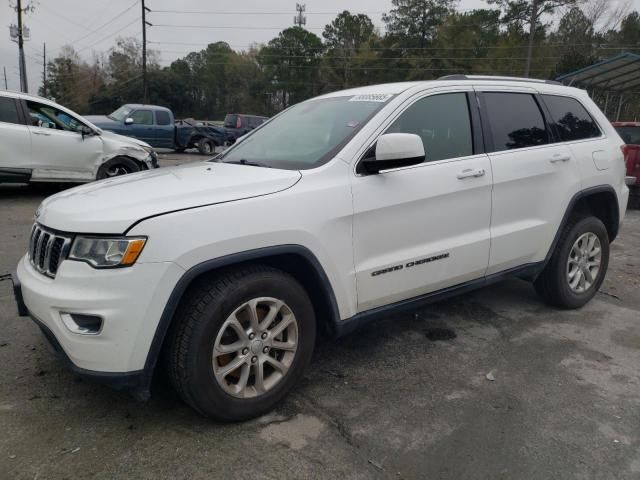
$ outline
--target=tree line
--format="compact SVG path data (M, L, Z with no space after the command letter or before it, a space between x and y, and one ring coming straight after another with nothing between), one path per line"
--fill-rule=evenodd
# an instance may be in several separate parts
M457 0L392 0L392 9L382 17L385 27L382 33L367 15L344 11L325 27L320 37L301 27L286 28L266 44L256 44L246 50L234 50L226 42L212 42L203 49L191 52L162 68L159 61L161 51L148 50L148 87L150 103L168 106L180 117L219 119L229 112L271 115L299 101L329 91L376 83L432 79L450 74L523 75L528 70L531 77L550 79L626 51L640 53L640 12L621 7L613 10L608 0L486 0L486 7L467 11L457 9ZM142 102L142 51L140 41L135 38L119 38L113 47L87 63L72 46L66 46L47 66L47 79L39 92L80 113L107 113L124 103ZM640 114L640 94L634 94L624 104L626 116ZM528 65L529 49L532 54Z

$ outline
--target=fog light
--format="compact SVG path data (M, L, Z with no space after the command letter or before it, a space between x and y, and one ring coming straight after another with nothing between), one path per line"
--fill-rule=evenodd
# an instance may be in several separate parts
M70 313L61 313L62 320L65 326L73 333L84 335L96 335L100 333L102 329L103 321L101 317L93 315Z

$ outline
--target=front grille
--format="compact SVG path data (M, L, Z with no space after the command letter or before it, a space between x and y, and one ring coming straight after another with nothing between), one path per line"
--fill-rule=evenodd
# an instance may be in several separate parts
M56 275L59 265L67 254L71 244L72 237L51 231L35 223L31 233L29 248L29 255L30 263L41 273L52 278Z

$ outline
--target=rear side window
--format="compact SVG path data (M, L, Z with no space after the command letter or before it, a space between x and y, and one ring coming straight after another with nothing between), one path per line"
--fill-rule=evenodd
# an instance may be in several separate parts
M596 124L583 106L575 98L551 95L543 95L543 100L550 112L555 127L561 141L572 141L598 137L602 134Z
M156 121L158 125L170 125L171 121L169 113L165 111L156 111Z
M440 94L427 97L417 101L401 114L388 129L386 133L410 133L419 135L423 141L427 161L431 161L468 156L473 154L472 132L467 98L465 93L453 93L451 94Z
M19 120L16 102L13 98L0 97L0 122L10 123L17 124L22 124Z
M499 151L543 145L549 143L549 137L545 124L543 116L537 103L532 94L497 92L484 92L485 107L490 127L494 145L493 151Z

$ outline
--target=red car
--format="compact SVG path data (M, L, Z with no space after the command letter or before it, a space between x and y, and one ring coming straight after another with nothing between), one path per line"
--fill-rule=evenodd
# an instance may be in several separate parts
M631 193L636 195L640 194L640 122L611 122L625 143L624 152L627 174L629 188L631 189ZM634 181L628 177L636 177Z

